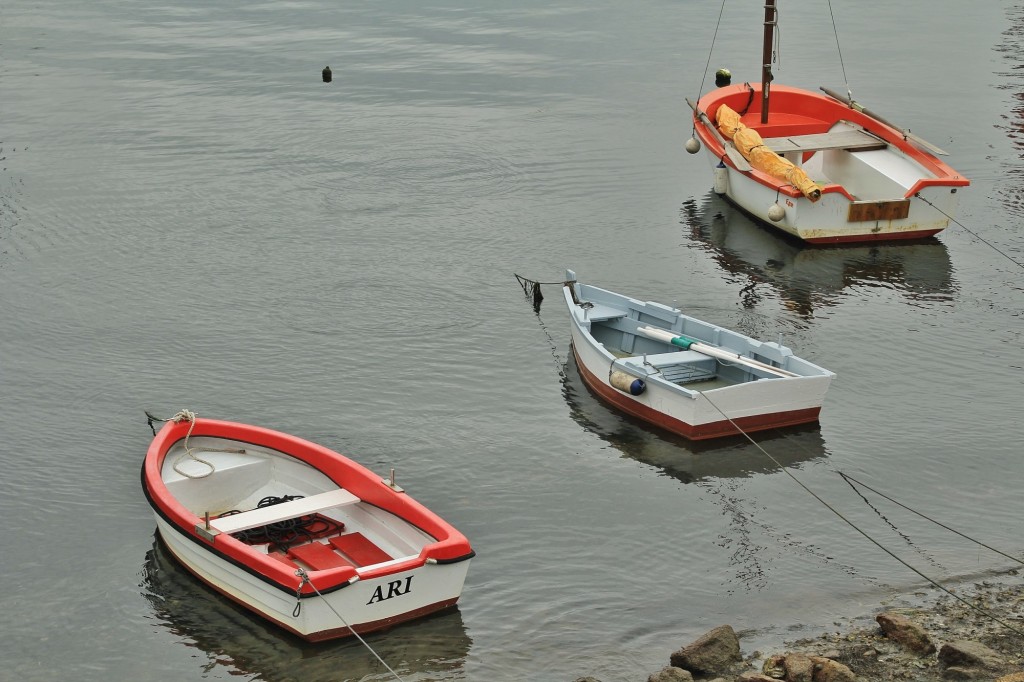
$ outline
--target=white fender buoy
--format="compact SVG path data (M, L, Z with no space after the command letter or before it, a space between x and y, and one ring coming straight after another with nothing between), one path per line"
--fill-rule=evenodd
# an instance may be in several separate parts
M691 154L695 154L700 151L701 147L700 141L695 137L691 137L685 144L685 148L687 152Z
M727 194L729 186L728 168L720 161L714 170L714 185L713 189L716 194L721 195Z
M646 388L645 382L641 379L632 376L622 371L612 371L609 378L611 386L625 393L635 396L642 394Z
M778 222L782 220L785 216L785 209L778 203L774 203L770 208L769 206L768 215L769 219L774 222Z

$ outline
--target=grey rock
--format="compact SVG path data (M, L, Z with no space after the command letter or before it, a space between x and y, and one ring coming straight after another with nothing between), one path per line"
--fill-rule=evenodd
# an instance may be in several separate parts
M939 649L938 660L945 665L951 667L982 667L993 668L1001 666L1003 662L1002 657L996 652L979 642L967 640L960 640L946 643Z
M924 628L902 615L895 613L882 613L877 616L876 620L887 638L898 643L905 648L913 652L923 655L929 655L936 652L936 648Z
M648 682L692 682L693 678L690 672L673 666L669 666L659 671L648 676Z
M673 653L670 658L671 665L696 673L707 675L726 672L731 665L742 660L738 638L730 625L722 625L710 631L694 642Z

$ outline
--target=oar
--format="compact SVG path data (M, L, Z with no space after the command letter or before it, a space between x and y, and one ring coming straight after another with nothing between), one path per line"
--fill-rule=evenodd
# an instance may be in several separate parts
M728 156L738 170L746 172L753 170L746 158L739 152L731 142L726 140L710 120L705 113L697 109L696 105L687 97L686 102L703 123L708 127L719 142L723 147Z
M947 152L923 139L907 130L899 127L873 112L865 108L856 101L823 87L819 89L832 98L849 106L855 110L865 114L898 131L908 140L938 155L949 155Z
M800 375L741 355L699 342L691 338L665 330L648 326L638 328L638 332L647 337L667 342L685 349L692 350L712 357L763 370L784 378L799 377Z

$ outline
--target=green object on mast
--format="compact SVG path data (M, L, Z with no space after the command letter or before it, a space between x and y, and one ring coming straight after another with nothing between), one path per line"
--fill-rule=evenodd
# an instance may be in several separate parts
M682 347L684 350L688 350L692 344L697 343L697 340L684 336L676 336L671 339L671 344Z

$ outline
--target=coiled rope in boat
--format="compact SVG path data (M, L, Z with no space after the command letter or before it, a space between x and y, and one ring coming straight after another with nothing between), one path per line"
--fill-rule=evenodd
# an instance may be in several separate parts
M197 413L184 409L168 419L159 418L146 411L148 422L155 436L156 432L153 422L173 422L178 423L188 420L190 425L184 441L185 452L176 459L172 466L173 470L186 478L195 479L204 478L213 474L216 470L215 466L209 461L196 456L193 449L189 445L189 439L194 429ZM186 457L208 467L208 471L200 474L191 474L178 467ZM215 452L244 453L245 449L229 448L201 448L207 452Z

